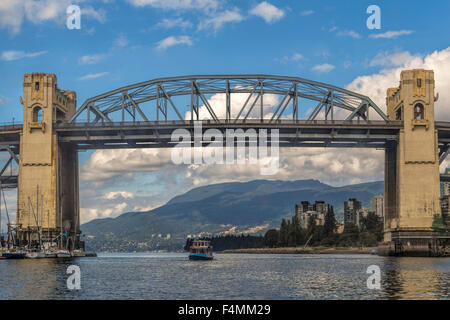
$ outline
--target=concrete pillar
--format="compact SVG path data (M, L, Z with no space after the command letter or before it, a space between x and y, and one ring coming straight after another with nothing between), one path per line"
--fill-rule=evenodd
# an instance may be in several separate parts
M37 240L37 225L41 228L45 237L48 233L53 238L60 234L61 228L72 236L76 236L79 231L78 186L78 162L76 149L70 145L59 143L57 135L54 130L55 124L60 121L66 121L76 110L76 94L72 91L65 91L58 89L55 74L34 73L24 75L23 108L23 131L21 135L20 146L18 193L18 212L17 219L19 240L23 241L28 239Z
M403 121L403 129L399 132L398 144L389 143L386 150L385 175L385 208L384 241L392 251L409 255L427 255L431 236L433 218L435 214L440 214L440 184L437 133L435 129L434 108L434 72L420 69L402 71L399 88L388 89L387 96L387 112L390 119Z

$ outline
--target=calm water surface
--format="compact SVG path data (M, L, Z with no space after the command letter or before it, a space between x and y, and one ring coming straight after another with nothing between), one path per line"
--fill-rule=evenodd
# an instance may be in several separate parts
M0 260L0 299L450 299L450 258L390 258L367 255L259 255L237 254L216 254L214 261L189 261L186 254L179 253L167 254L101 254L96 258L79 258L71 260L44 259L40 260ZM369 276L366 271L369 265L378 265L381 269L382 282L381 290L368 290L366 283ZM81 290L68 290L66 283L68 276L66 269L70 264L78 265L81 270Z

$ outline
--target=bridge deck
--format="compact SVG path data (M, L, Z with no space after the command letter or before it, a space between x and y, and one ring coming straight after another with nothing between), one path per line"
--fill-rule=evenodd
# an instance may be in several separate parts
M269 131L268 140L270 140L270 130L275 129L279 130L280 147L348 147L371 148L384 148L387 141L396 140L399 131L403 126L402 121L357 121L285 120L271 121L267 120L221 121L217 123L211 120L203 120L202 125L203 131L210 129L217 129L223 133L228 129L253 129L257 130L265 129ZM75 143L79 149L93 149L146 148L171 147L177 145L171 141L171 134L178 129L185 129L193 133L194 125L192 121L147 121L143 122L83 123L66 123L54 124L61 141ZM17 154L20 141L21 124L0 126L0 145L13 146ZM436 122L440 147L450 146L450 122Z
M383 148L387 140L397 140L398 131L402 126L402 122L364 121L319 121L293 120L271 121L267 120L225 121L218 122L207 120L202 122L202 132L209 129L216 129L225 135L227 129L241 129L245 130L253 129L257 132L266 129L268 133L268 138L270 142L270 132L274 129L279 129L279 147L297 146L318 147L349 147L372 148ZM193 134L195 127L193 121L186 121L152 122L99 123L94 125L84 123L60 124L56 129L62 141L76 143L80 149L119 148L136 148L169 147L175 146L179 143L171 141L172 133L178 129L185 129ZM204 141L205 145L211 141Z

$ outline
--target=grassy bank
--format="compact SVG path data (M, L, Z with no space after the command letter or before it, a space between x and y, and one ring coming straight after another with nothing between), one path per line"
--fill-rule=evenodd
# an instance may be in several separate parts
M376 248L367 248L339 247L334 248L324 247L311 247L307 248L297 247L298 248L290 247L284 248L257 248L243 249L225 250L220 253L235 253L258 254L370 254Z

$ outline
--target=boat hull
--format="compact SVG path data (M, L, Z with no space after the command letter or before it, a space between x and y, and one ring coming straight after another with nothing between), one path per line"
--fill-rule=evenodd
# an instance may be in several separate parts
M209 256L205 254L195 254L191 253L190 255L189 253L189 259L192 260L213 260L213 255Z
M2 253L2 258L5 259L24 259L26 256L26 254L24 253Z
M45 253L41 252L31 252L26 254L26 258L31 259L37 259L46 258L46 257Z

